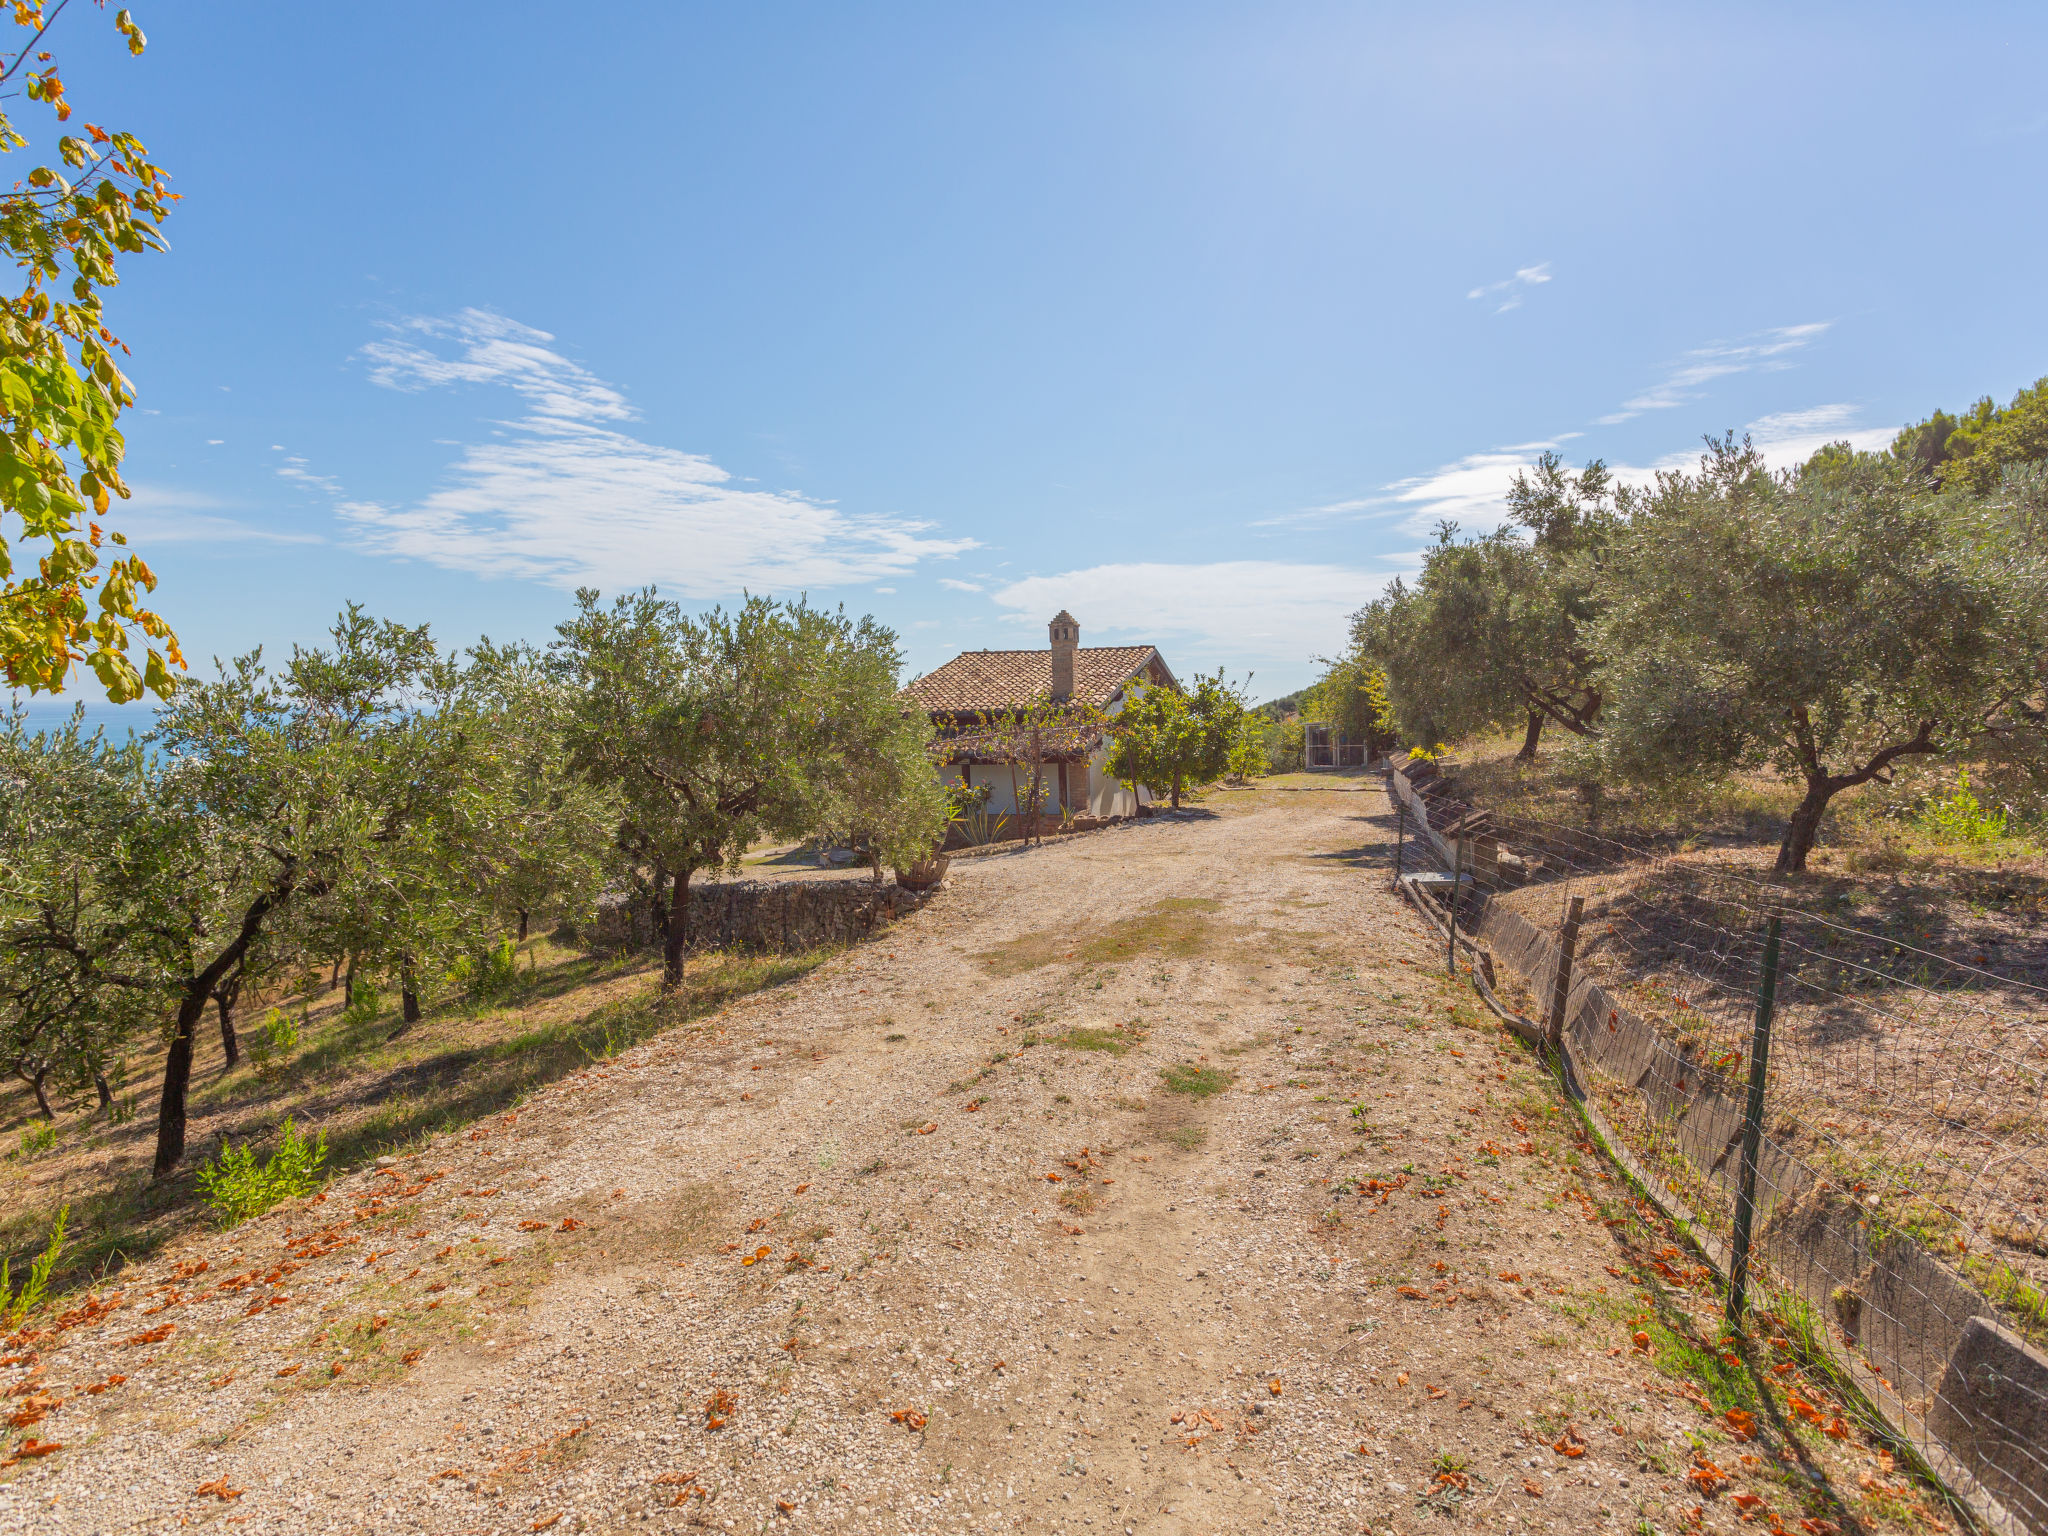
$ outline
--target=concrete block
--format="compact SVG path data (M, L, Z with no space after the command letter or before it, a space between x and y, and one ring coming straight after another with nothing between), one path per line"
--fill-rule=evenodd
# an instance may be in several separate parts
M2035 1531L2048 1531L2048 1359L1995 1319L1978 1315L1967 1322L1946 1367L1926 1420L1929 1431L2007 1509Z

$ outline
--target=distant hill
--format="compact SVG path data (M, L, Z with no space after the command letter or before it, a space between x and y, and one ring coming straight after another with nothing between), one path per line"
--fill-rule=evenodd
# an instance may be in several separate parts
M1255 706L1251 712L1276 720L1280 720L1300 712L1302 699L1309 690L1303 689Z

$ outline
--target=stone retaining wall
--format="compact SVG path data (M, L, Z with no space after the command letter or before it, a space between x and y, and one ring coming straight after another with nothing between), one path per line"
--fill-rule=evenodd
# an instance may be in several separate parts
M2048 1531L2048 1358L1997 1321L1996 1310L1973 1286L1908 1235L1876 1227L1859 1202L1765 1132L1760 1148L1755 1251L1775 1284L1799 1294L1862 1355L1878 1378L1895 1391L1915 1438L1932 1442L1938 1467L1953 1484L1961 1471L2001 1505L2005 1529ZM1695 1170L1724 1193L1731 1209L1739 1175L1743 1085L1723 1081L1584 974L1575 976L1567 999L1563 1043L1583 1081L1588 1066L1642 1098ZM1482 895L1475 941L1541 1000L1551 994L1558 961L1558 940L1522 915Z
M726 949L786 953L857 941L924 903L930 895L914 893L889 882L878 887L866 872L840 878L709 882L691 885L690 896L691 951ZM596 921L575 931L576 940L606 953L653 948L659 943L652 914L646 901L622 897L601 901Z

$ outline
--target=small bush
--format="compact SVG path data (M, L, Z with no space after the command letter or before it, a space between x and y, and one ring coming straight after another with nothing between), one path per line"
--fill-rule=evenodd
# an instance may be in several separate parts
M132 1122L135 1118L138 1110L138 1095L130 1093L115 1100L109 1108L110 1122L114 1124L124 1124Z
M285 1200L310 1195L318 1186L328 1151L324 1131L314 1140L307 1140L289 1118L283 1124L280 1142L266 1163L258 1167L251 1144L224 1144L217 1160L199 1170L198 1183L221 1228L233 1227Z
M18 1328L28 1313L41 1304L47 1293L49 1276L63 1248L68 1216L68 1203L59 1210L49 1239L43 1252L32 1262L30 1272L17 1295L11 1284L11 1260L0 1260L0 1316L4 1316L10 1329Z
M249 1044L249 1054L259 1072L270 1066L275 1056L288 1054L298 1046L300 1038L298 1022L277 1008L272 1006Z
M57 1138L57 1125L53 1122L45 1122L23 1129L20 1135L19 1154L24 1159L31 1158L42 1152L54 1149Z
M382 1012L381 1000L375 986L366 981L359 981L351 987L346 1005L340 1018L345 1025L360 1025L374 1022Z
M1227 1089L1234 1080L1234 1074L1213 1067L1178 1064L1161 1069L1167 1090L1200 1099L1215 1095Z
M1929 837L1942 842L1981 845L2000 841L2008 835L2008 819L2006 811L1984 806L1971 790L1968 772L1964 769L1959 775L1955 791L1948 797L1926 802L1917 819L1920 829Z
M287 1053L298 1046L300 1038L298 1022L273 1006L266 1015L262 1027L267 1044L274 1050Z
M518 982L518 954L516 942L509 935L497 945L485 950L469 963L468 989L472 997L482 1001L494 1000L510 992Z

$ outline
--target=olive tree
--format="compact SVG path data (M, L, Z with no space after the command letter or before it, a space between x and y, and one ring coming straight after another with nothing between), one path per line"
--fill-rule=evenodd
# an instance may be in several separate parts
M1626 527L1608 552L1593 646L1606 658L1600 752L1613 772L1649 783L1771 765L1804 786L1776 857L1779 873L1803 870L1828 805L1845 789L1890 778L1900 760L1911 756L1998 757L2039 772L2043 762L2048 636L2048 478L2016 473L1991 497L1929 492L1924 478L1879 455L1838 455L1806 474L1771 474L1748 441L1711 441L1697 474L1667 474L1628 503Z
M1597 553L1613 535L1619 515L1610 474L1598 459L1574 474L1555 454L1544 453L1531 471L1520 473L1508 496L1511 523L1480 539L1459 541L1457 525L1445 522L1413 585L1400 580L1353 618L1353 652L1385 668L1391 705L1402 733L1411 740L1435 743L1487 727L1523 730L1522 759L1533 759L1546 722L1582 737L1594 735L1604 699L1598 680L1598 656L1586 634L1599 609Z
M580 691L566 738L572 760L592 781L616 794L619 806L618 844L626 857L651 870L656 916L663 933L664 987L680 986L689 943L689 882L701 869L735 869L748 846L763 835L804 836L822 825L845 784L843 751L886 676L887 701L895 705L896 637L873 620L752 596L732 613L718 607L694 617L650 588L603 605L593 589L579 591L577 613L559 627L554 653Z
M17 713L0 722L0 1052L7 1070L31 1087L44 1118L54 1118L48 1087L96 1089L103 1109L113 1101L108 1076L134 1036L155 1020L150 980L130 970L134 915L123 885L134 839L145 834L151 812L149 760L138 745L111 746L99 732L85 732L77 716L60 729L30 733Z

